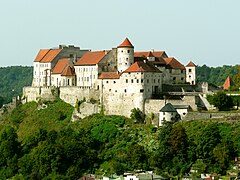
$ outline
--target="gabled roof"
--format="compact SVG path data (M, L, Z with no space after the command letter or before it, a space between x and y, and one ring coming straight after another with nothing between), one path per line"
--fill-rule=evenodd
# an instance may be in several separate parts
M98 64L109 51L90 51L86 53L74 64L77 65L93 65Z
M60 75L65 76L75 76L76 75L75 72L74 67L68 65L64 70L62 74Z
M133 48L134 47L131 42L130 42L128 38L126 38L118 47L118 48L121 47L129 47Z
M231 80L230 76L228 76L225 81L223 85L223 89L226 90L228 90L230 88L231 84Z
M99 77L99 79L119 79L120 77L120 73L118 72L102 72Z
M35 62L40 62L44 56L48 53L49 49L40 49L40 50L37 55L37 56L34 61Z
M125 72L156 72L161 73L161 71L157 68L150 62L146 61L136 61L136 62L129 67L129 68L124 71Z
M69 58L67 58L59 60L55 66L52 71L52 74L62 74L63 71L68 64L70 60Z
M167 103L160 111L161 112L177 112L173 105L171 103Z
M55 57L60 53L62 49L50 49L46 54L41 60L40 62L43 63L48 63L54 60Z
M155 57L161 57L165 56L168 57L165 51L154 51L152 52Z
M148 51L144 52L134 52L134 57L154 57L153 53L151 51Z
M188 67L196 67L196 65L191 61L185 66Z
M166 63L167 67L167 68L172 69L178 69L185 70L185 69L184 65L179 62L179 61L172 57L170 58L163 58Z

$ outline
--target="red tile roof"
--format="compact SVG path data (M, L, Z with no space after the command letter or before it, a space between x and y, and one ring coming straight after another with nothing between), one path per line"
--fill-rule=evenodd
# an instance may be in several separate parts
M48 53L49 49L41 49L38 53L36 58L35 58L34 62L40 62L44 56Z
M162 72L159 69L154 66L151 62L145 61L138 61L133 64L126 70L123 72Z
M154 51L152 52L155 57L161 57L165 55L166 57L167 55L165 51Z
M229 90L229 89L231 85L231 80L230 76L228 76L225 81L223 85L223 89L225 90Z
M134 57L154 57L154 56L151 51L148 51L144 52L134 52Z
M178 69L185 70L185 69L184 65L179 62L179 61L172 57L170 58L163 58L166 63L167 67L167 68L172 69Z
M76 75L75 72L74 67L68 65L64 70L62 74L62 76L75 76Z
M133 48L134 47L131 42L130 42L128 38L126 38L118 47L118 48L121 47L132 47Z
M94 52L90 51L86 53L74 64L77 65L94 65L99 63L108 52L111 52L109 51L96 51Z
M48 63L52 61L52 59L53 61L55 57L60 53L62 49L52 49L50 50L49 50L47 54L42 58L40 62L43 63Z
M120 73L118 72L102 72L99 77L99 79L119 79L120 77Z
M191 61L185 66L188 67L196 67L196 65Z
M59 60L53 69L52 74L61 74L65 68L68 64L70 60L69 58L67 58Z

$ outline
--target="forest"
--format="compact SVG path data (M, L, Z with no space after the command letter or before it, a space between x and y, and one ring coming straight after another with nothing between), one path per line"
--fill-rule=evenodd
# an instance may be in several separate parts
M30 86L32 82L32 75L33 69L32 67L24 66L12 66L10 67L0 67L0 107L4 104L11 102L13 96L14 97L21 96L22 94L22 88L25 86Z
M234 158L240 155L240 121L216 121L204 120L184 121L173 123L165 123L164 126L157 128L150 124L145 124L141 121L137 121L133 118L140 118L137 114L132 114L130 118L113 115L109 116L102 114L95 114L75 122L70 121L72 115L73 107L59 99L53 102L45 102L46 107L33 101L19 106L10 113L5 112L0 127L0 178L5 179L9 178L16 179L77 179L88 173L100 176L102 175L109 176L113 174L122 174L125 172L133 172L139 170L151 170L160 175L167 178L178 178L188 175L196 178L203 172L220 174L224 175L230 172L234 171ZM189 174L191 169L197 169L199 173Z

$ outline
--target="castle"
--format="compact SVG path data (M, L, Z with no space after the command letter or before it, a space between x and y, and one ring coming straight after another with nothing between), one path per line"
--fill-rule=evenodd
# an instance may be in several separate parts
M126 38L122 43L115 48L99 51L83 50L78 47L60 45L59 48L45 49L41 49L34 60L33 78L32 87L25 87L23 94L27 101L36 101L40 98L48 100L57 96L69 103L75 106L76 102L85 99L89 102L99 102L86 104L83 108L82 113L89 114L100 111L100 104L106 114L115 114L119 115L130 116L131 109L138 108L146 113L152 112L157 113L164 104L166 100L163 99L163 85L180 85L187 84L190 86L196 85L196 65L191 61L185 66L173 57L168 57L165 51L155 51L155 50L140 52L135 52L133 44ZM196 109L196 100L190 96L175 102L180 105L191 105L192 109Z

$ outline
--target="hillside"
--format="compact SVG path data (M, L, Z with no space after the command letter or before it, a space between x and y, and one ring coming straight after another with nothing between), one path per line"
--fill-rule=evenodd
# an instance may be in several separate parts
M93 115L76 122L70 122L73 107L60 100L53 102L49 102L44 106L32 102L19 106L10 114L5 114L4 119L0 125L0 178L5 179L14 176L19 179L75 179L79 178L86 173L93 173L99 175L121 174L124 172L129 172L140 169L147 170L152 170L166 177L181 176L189 171L191 167L196 167L201 166L201 172L226 174L226 171L230 169L235 157L240 155L240 121L225 122L197 121L189 121L172 124L168 123L161 128L156 128L148 124L135 124L133 120L120 116L106 116L99 114Z
M221 67L209 67L205 65L201 66L198 66L197 69L197 81L200 82L207 82L210 84L212 84L218 86L222 86L224 82L228 76L234 77L237 73L238 75L239 65L231 66L225 65Z
M13 66L9 67L1 67L0 70L0 108L2 104L9 103L12 99L12 97L21 96L22 94L22 89L24 86L28 86L31 85L32 81L32 79L33 67L21 66Z

